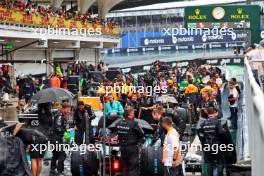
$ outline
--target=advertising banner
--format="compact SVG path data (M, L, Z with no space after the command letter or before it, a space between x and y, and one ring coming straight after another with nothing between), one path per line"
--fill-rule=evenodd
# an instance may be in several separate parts
M182 35L174 36L150 37L146 37L141 39L141 46L144 47L162 46L175 45L179 46L194 45L208 44L210 46L216 46L214 47L220 46L221 43L229 43L242 42L246 40L247 34L242 31L234 31L232 35Z

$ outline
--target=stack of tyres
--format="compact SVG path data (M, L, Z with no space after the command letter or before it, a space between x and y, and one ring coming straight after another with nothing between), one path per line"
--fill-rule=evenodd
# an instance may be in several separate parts
M162 161L162 156L163 148L161 147L152 146L148 146L144 148L143 148L140 155L140 160L141 176L147 176L145 175L154 176L163 176L164 174L164 169Z
M99 166L97 158L96 152L87 151L84 153L83 153L80 151L73 151L71 157L71 168L72 176L98 176L98 172Z

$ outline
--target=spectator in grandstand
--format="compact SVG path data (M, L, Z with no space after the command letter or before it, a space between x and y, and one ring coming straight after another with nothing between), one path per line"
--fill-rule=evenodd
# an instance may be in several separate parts
M15 9L20 11L24 11L27 15L31 15L33 13L38 16L39 15L49 18L51 16L64 18L68 20L79 20L84 24L88 22L92 23L93 24L102 24L106 26L111 29L113 29L112 28L114 24L110 21L105 21L101 19L97 18L93 19L91 18L91 14L87 12L86 14L82 15L80 15L78 11L73 11L75 12L70 11L66 11L65 7L58 10L55 10L51 7L46 7L42 5L39 5L35 3L31 3L31 1L27 0L14 0L16 1L8 0L4 0L0 2L0 6L1 6L8 9Z

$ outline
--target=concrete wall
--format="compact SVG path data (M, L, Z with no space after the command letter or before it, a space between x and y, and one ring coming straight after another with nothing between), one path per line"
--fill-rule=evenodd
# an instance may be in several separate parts
M57 59L62 60L66 60L72 58L82 61L86 61L89 64L95 64L96 53L96 49L83 48L78 51L80 52L76 52L73 50L53 50L52 53L52 57L55 62L56 60ZM44 62L43 64L37 63L16 63L14 65L15 73L14 73L16 78L19 75L23 75L34 74L32 75L39 74L45 74L47 71L47 66ZM45 50L19 50L14 53L14 59L17 60L29 60L36 61L45 60L46 58Z
M21 75L34 74L39 74L46 73L46 64L30 63L16 63L14 64L15 72L15 76ZM20 51L16 51L14 55L15 60L44 60L45 58L45 50L18 50Z
M96 49L85 48L81 48L83 49L80 49L79 55L79 59L77 60L84 61L85 61L89 63L90 64L95 64L96 53Z
M54 59L64 59L75 58L74 50L54 50L52 53L53 60Z

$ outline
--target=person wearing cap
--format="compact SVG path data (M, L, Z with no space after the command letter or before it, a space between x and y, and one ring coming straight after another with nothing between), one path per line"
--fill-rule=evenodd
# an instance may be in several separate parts
M88 115L89 121L89 125L91 121L92 120L96 117L93 111L91 106L87 105L85 105L83 101L78 101L77 105L77 109L74 112L74 116L73 116L75 128L76 129L75 142L79 145L81 145L83 142L84 133L86 128L86 115ZM89 135L90 136L92 133L89 134Z
M62 105L62 108L57 113L54 117L53 128L53 136L52 140L53 144L62 145L63 143L63 138L64 134L66 131L66 127L68 119L71 113L71 106L68 102L64 102ZM52 153L51 167L50 174L53 175L58 173L58 175L63 175L64 167L64 161L66 158L66 154L64 150L63 152L63 146L62 149L53 150ZM57 168L57 172L56 170Z
M164 175L167 176L174 176L179 175L182 159L180 145L179 139L179 135L175 128L173 126L173 122L171 118L167 116L162 119L162 127L167 131L164 142L163 149L162 161L164 164Z

